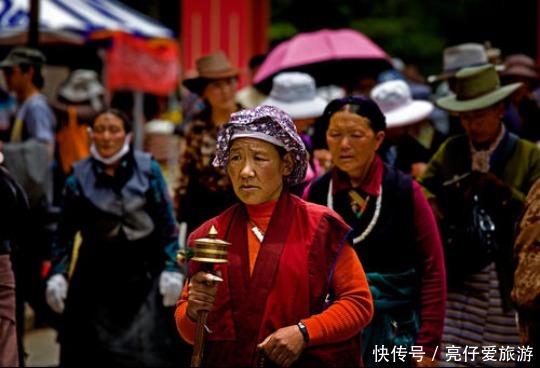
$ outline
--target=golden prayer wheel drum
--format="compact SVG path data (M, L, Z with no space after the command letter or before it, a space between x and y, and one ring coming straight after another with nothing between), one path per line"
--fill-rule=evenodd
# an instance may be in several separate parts
M199 262L216 264L221 263L227 263L227 247L231 245L231 243L217 238L217 231L213 225L205 238L194 239L194 254L191 259Z

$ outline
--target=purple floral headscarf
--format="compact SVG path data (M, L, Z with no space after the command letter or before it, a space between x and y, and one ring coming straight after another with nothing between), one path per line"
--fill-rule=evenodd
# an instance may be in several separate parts
M259 106L255 108L243 110L231 114L229 122L220 129L217 139L217 152L212 164L216 167L221 167L226 169L228 164L230 144L233 139L241 137L248 137L260 139L282 147L288 152L293 152L295 160L294 168L290 175L284 177L284 185L290 186L302 181L306 174L308 162L308 155L304 144L301 138L298 134L294 123L288 115L281 110L273 106Z

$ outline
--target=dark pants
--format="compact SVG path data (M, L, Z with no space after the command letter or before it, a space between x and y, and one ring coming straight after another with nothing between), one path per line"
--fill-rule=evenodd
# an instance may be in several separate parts
M56 328L58 323L59 315L53 312L48 305L45 298L46 282L45 275L42 274L45 262L50 260L51 256L51 247L54 228L48 227L48 222L51 222L44 211L33 209L25 225L25 241L18 244L14 252L14 267L17 285L16 297L17 299L17 317L19 334L23 337L25 329L31 328L33 326L25 326L25 303L28 303L34 312L35 320L35 326L41 326L45 325Z

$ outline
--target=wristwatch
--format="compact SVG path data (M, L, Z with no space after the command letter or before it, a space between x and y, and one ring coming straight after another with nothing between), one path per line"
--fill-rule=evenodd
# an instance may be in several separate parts
M299 329L303 336L305 342L308 343L309 343L309 335L306 327L302 322L298 322L297 325Z

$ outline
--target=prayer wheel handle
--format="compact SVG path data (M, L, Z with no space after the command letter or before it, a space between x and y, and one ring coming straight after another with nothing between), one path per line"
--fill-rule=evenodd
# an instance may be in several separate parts
M227 263L227 247L232 244L217 238L218 233L216 229L213 225L208 233L207 238L194 239L194 254L191 260L200 262L201 267L201 271L212 273L215 264ZM207 330L206 322L208 315L208 311L204 310L199 310L197 316L197 323L196 332L191 361L191 367L201 367L203 357L205 337Z

